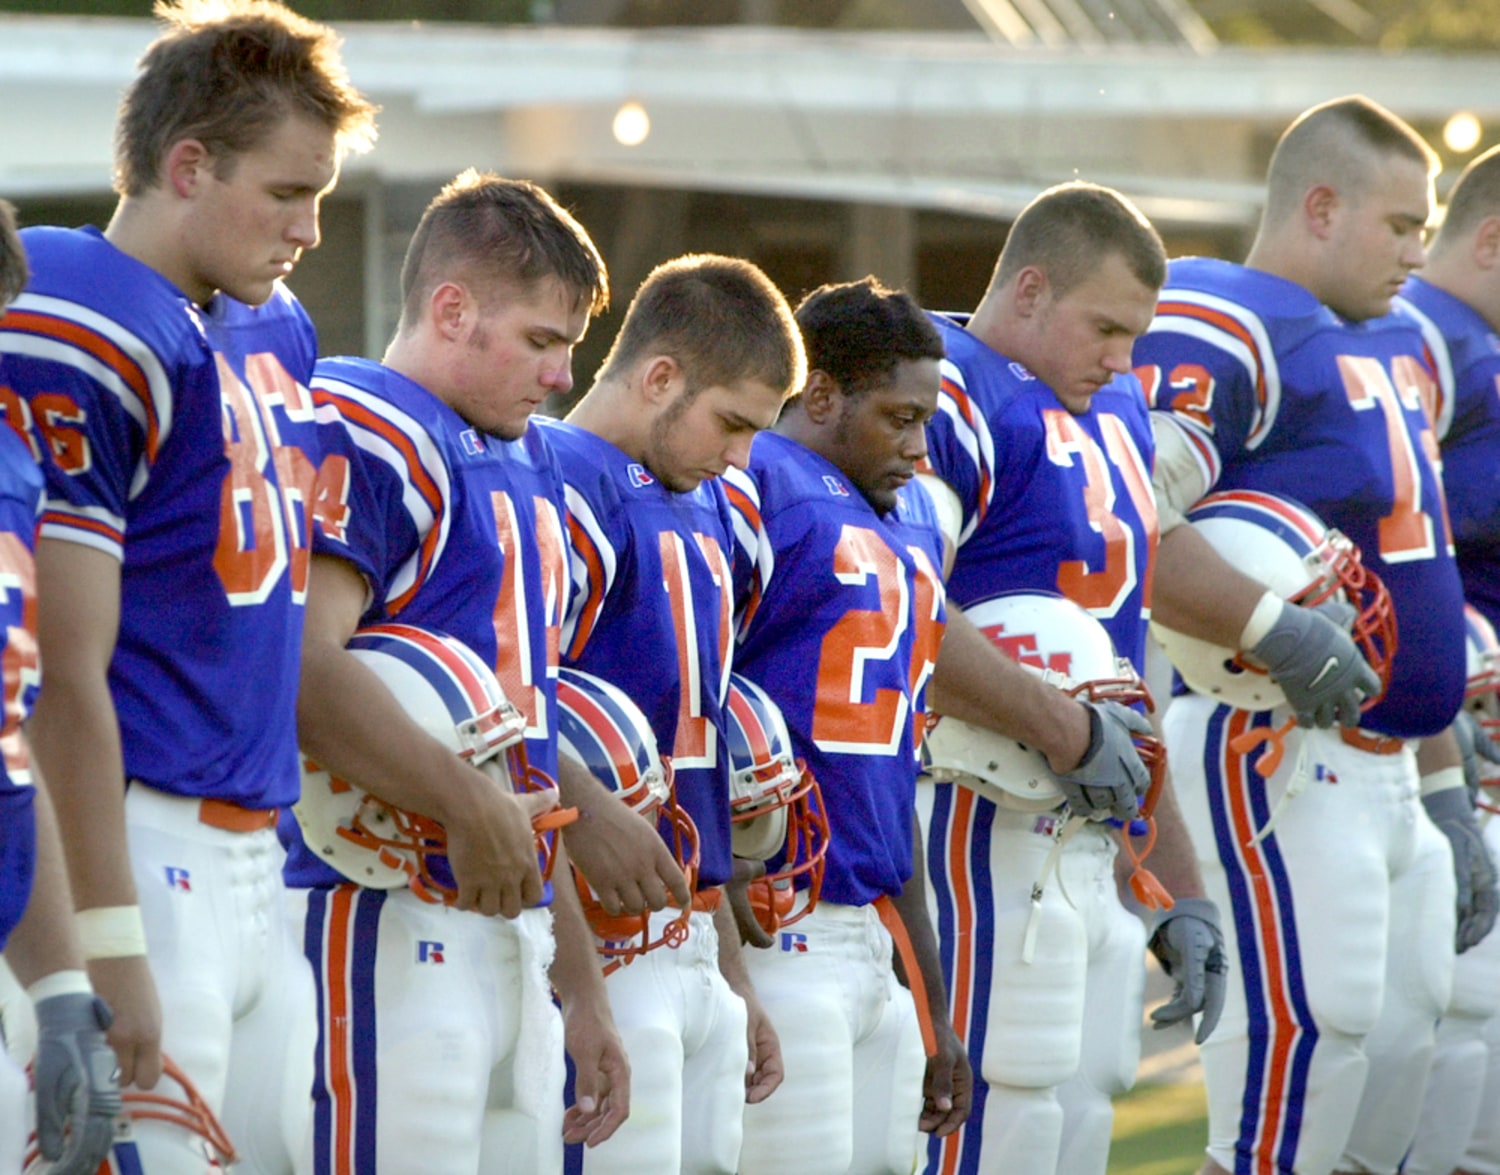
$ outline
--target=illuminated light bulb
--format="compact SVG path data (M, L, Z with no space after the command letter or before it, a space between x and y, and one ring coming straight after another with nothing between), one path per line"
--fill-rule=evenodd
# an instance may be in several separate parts
M1447 121L1442 132L1443 140L1448 149L1456 153L1466 153L1473 150L1481 139L1482 129L1479 119L1472 113L1464 111L1453 114Z
M649 136L651 128L650 118L645 109L639 102L631 100L622 104L615 114L612 125L613 136L622 145L629 147L639 146Z

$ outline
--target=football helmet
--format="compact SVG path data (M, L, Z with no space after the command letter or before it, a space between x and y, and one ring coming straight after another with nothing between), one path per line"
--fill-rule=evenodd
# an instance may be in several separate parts
M1472 605L1465 604L1467 675L1465 707L1474 713L1481 729L1492 741L1500 742L1500 640L1488 619ZM1500 788L1500 768L1481 759L1480 766L1480 782L1488 789Z
M161 1078L152 1090L122 1089L123 1112L116 1121L116 1136L110 1155L98 1166L96 1175L133 1175L144 1170L135 1142L134 1124L148 1120L172 1123L182 1129L185 1141L201 1153L207 1170L227 1169L238 1159L227 1135L212 1110L183 1071L163 1053ZM42 1158L34 1134L29 1139L23 1170L26 1175L43 1175L51 1169L51 1164Z
M1348 538L1292 499L1255 491L1234 490L1207 495L1185 517L1225 560L1288 601L1310 607L1331 599L1343 600L1357 611L1350 634L1385 689L1397 643L1395 614L1385 587L1376 574L1361 563L1359 551ZM1187 685L1195 691L1241 709L1266 710L1285 704L1284 692L1249 655L1175 631L1153 619L1150 630Z
M359 629L346 647L383 682L418 726L509 792L555 789L555 781L528 762L524 739L525 720L504 694L492 670L469 647L444 634L403 624L382 624ZM301 797L293 808L308 846L347 878L369 888L408 888L427 901L452 902L458 893L445 857L446 835L440 823L394 806L333 775L303 755ZM534 821L543 878L550 876L558 813L550 812Z
M742 675L731 674L725 711L730 770L732 852L739 857L766 862L766 874L749 884L749 900L760 924L769 933L796 922L813 909L821 889L829 840L829 827L819 785L803 761L795 758L791 737L779 707L760 686ZM807 889L807 902L802 909L792 914L796 888Z
M658 754L656 739L643 712L627 694L606 680L565 666L558 671L558 723L559 751L577 759L627 806L657 827L670 847L692 890L696 888L699 848L698 832L688 813L676 803L670 759ZM649 913L610 915L602 908L583 874L575 866L574 875L585 915L600 942L597 950L605 956L627 961L660 945L679 946L687 937L690 910L684 910L653 939Z
M1146 685L1126 659L1117 656L1110 637L1100 622L1073 601L1053 593L1019 592L1001 595L965 609L964 615L1001 651L1057 688L1082 699L1155 707ZM926 774L939 782L960 782L1000 807L1026 812L1048 812L1063 804L1064 794L1044 755L1020 742L954 718L935 715L930 720L925 742ZM1153 798L1164 774L1165 754L1159 739L1138 735L1135 746L1151 775Z

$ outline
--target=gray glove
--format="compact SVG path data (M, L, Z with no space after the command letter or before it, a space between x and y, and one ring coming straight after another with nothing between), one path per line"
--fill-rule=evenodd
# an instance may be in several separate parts
M1205 898L1178 899L1172 909L1162 915L1148 944L1169 977L1177 982L1172 1000L1151 1013L1155 1027L1166 1027L1201 1011L1202 1016L1194 1040L1201 1045L1216 1027L1224 1004L1228 968L1218 911L1214 902Z
M1474 814L1473 804L1466 788L1452 787L1422 797L1423 805L1432 821L1447 837L1452 848L1457 886L1457 924L1456 949L1460 954L1480 942L1493 928L1497 912L1496 873Z
M43 1157L51 1161L50 1175L93 1175L108 1154L115 1135L115 1120L122 1110L116 1056L103 1035L113 1018L106 1003L96 995L76 992L47 997L35 1005L38 1039L34 1076L38 1144Z
M1288 602L1270 631L1248 652L1266 667L1272 680L1281 686L1300 726L1326 728L1337 724L1348 727L1359 725L1361 702L1382 692L1380 679L1360 653L1348 632L1356 611L1343 601L1329 600L1309 609Z
M1453 722L1453 730L1462 758L1465 781L1472 797L1477 796L1481 783L1481 760L1500 765L1500 749L1480 724L1479 717L1472 710L1462 709Z
M1092 819L1116 818L1126 822L1138 816L1139 799L1149 790L1150 777L1135 748L1132 735L1152 735L1152 729L1146 718L1135 710L1112 701L1095 702L1083 701L1090 714L1090 743L1078 766L1057 778L1071 809L1075 814Z

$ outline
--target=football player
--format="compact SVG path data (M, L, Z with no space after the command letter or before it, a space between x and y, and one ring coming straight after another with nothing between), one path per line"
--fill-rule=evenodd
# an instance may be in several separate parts
M780 707L796 751L821 787L830 839L821 893L812 911L746 960L783 1045L786 1079L775 1097L746 1107L742 1173L911 1172L919 1128L946 1133L968 1113L970 1075L963 1051L950 1026L925 902L913 804L924 692L943 632L942 537L927 493L911 483L915 462L925 454L923 427L936 402L941 340L909 298L869 280L814 290L796 311L808 351L807 379L772 431L755 440L748 469L725 475L737 515L735 668ZM894 933L910 989L899 984L893 964Z
M1130 367L1132 342L1150 323L1166 262L1156 231L1126 199L1110 189L1076 182L1048 190L1029 203L1012 227L982 301L970 317L932 316L947 347L940 407L928 428L931 472L922 478L946 508L947 537L956 554L947 580L950 600L972 609L1006 592L1060 593L1095 616L1136 675L1143 671L1157 524L1149 480L1153 450L1146 409ZM984 1083L963 1131L928 1144L928 1171L1001 1169L1019 1175L1104 1175L1111 1135L1111 1096L1132 1086L1138 1059L1147 930L1114 891L1115 837L1105 821L1067 822L1079 809L1038 814L1033 804L1011 809L946 781L919 791L948 989L969 995L952 1013ZM1221 935L1169 789L1155 811L1162 833L1155 861L1178 904L1151 914L1152 943L1185 995L1156 1013L1163 1023L1203 1011L1209 1028L1223 990ZM1062 884L1047 882L1048 863L1060 836ZM941 677L934 687L933 709L945 712ZM1028 678L1031 693L1050 688Z
M540 187L470 170L445 187L424 212L402 264L402 316L382 362L344 357L319 361L313 388L326 456L309 596L299 726L304 752L326 770L392 806L441 825L453 893L437 904L411 890L349 884L284 820L291 846L287 877L304 894L299 920L321 992L313 1170L553 1171L561 1168L564 1129L574 1141L602 1141L628 1111L628 1072L573 886L542 889L530 820L556 801L554 791L513 795L423 729L346 645L358 627L394 622L444 634L479 655L524 723L527 759L583 808L578 858L599 838L642 863L633 874L606 879L664 904L670 892L687 901L682 874L650 829L557 749L557 649L568 588L562 483L549 444L529 416L548 395L570 388L572 351L607 300L606 269L586 231ZM577 1103L563 1116L563 1061L554 1009L536 1005L556 937L551 979L563 999L562 1033L579 1070Z
M1212 897L1231 914L1226 929L1234 979L1218 1029L1202 1047L1211 1119L1206 1171L1394 1172L1413 1135L1437 1020L1449 998L1455 939L1454 854L1440 828L1462 841L1474 830L1449 727L1461 703L1465 682L1462 597L1428 417L1433 388L1420 333L1389 310L1402 281L1422 264L1437 158L1405 122L1356 95L1320 104L1293 121L1272 153L1262 222L1244 265L1194 258L1173 261L1152 328L1135 346L1134 360L1153 407L1158 453L1154 482L1162 527L1152 622L1251 655L1284 692L1290 713L1236 709L1194 692L1175 699L1164 721L1180 797ZM1386 688L1347 630L1355 610L1338 599L1311 608L1289 602L1218 555L1182 515L1211 489L1264 491L1297 501L1348 537L1388 591L1400 630ZM1279 766L1270 771L1257 742L1266 733L1282 740Z
M265 1058L292 1030L281 998L311 1000L311 979L285 929L276 812L297 798L295 704L316 464L309 382L317 345L310 321L282 282L318 240L319 203L336 182L342 157L374 140L373 109L348 82L333 32L267 0L158 4L164 31L148 48L120 108L115 138L117 205L106 231L39 228L23 232L32 280L0 326L8 415L46 457L47 499L37 554L41 654L49 676L30 726L34 749L54 792L91 981L115 1013L108 1037L119 1057L121 1082L152 1088L169 1053L216 1111L223 1110L251 1165L282 1150L281 1100L310 1070L310 1052L293 1073ZM141 1123L137 1143L153 1173L203 1163L166 1124Z
M784 297L757 267L741 259L697 254L658 265L638 290L592 387L562 423L542 430L552 444L567 487L574 588L563 633L563 663L611 681L641 707L673 772L677 800L697 827L701 859L686 940L652 952L608 976L610 1001L630 1055L635 1103L633 1118L607 1143L585 1154L570 1147L569 1172L735 1172L739 1161L741 1105L763 1101L777 1086L782 1068L775 1034L746 976L735 922L721 892L733 876L723 708L729 683L732 523L718 474L746 465L754 433L773 423L788 392L800 384L803 360L800 336Z
M108 1152L120 1103L114 1056L103 1036L109 1022L108 1008L95 994L86 973L56 821L22 728L33 703L40 675L36 646L35 535L42 505L43 476L27 434L0 427L0 662L6 667L0 687L0 917L0 948L30 997L38 1025L37 1054L34 1060L35 1123L26 1122L27 1081L23 1055L0 1060L0 1160L8 1170L21 1170L27 1131L35 1129L42 1155L53 1161L52 1170L84 1175L93 1171ZM10 303L26 283L26 260L16 230L13 207L0 200L0 310ZM16 427L8 405L1 420ZM0 383L4 382L5 360L0 356Z
M1494 393L1500 366L1500 150L1491 149L1471 161L1449 192L1446 212L1421 275L1407 278L1396 308L1417 321L1435 362L1438 396L1433 407L1434 428L1443 454L1442 474L1465 597L1492 626L1500 619L1500 489L1493 474L1500 451L1500 402ZM1500 984L1496 972L1497 944L1490 935L1456 960L1454 997L1443 1023L1418 1137L1405 1168L1415 1173L1500 1171L1500 1140L1493 1125L1500 1117L1500 1079L1485 1080L1485 1071L1500 1071L1500 1056L1483 1042L1495 1039L1495 1015L1500 1012ZM1473 890L1472 910L1493 919L1495 897L1493 883ZM1483 728L1474 723L1465 733L1493 755ZM1485 837L1493 845L1496 825L1490 818Z

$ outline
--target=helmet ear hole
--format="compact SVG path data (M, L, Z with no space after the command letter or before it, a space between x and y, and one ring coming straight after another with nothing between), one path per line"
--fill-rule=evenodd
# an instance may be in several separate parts
M787 813L785 807L777 807L764 814L738 819L732 825L732 851L735 856L753 860L766 861L773 857L785 846L787 837Z

